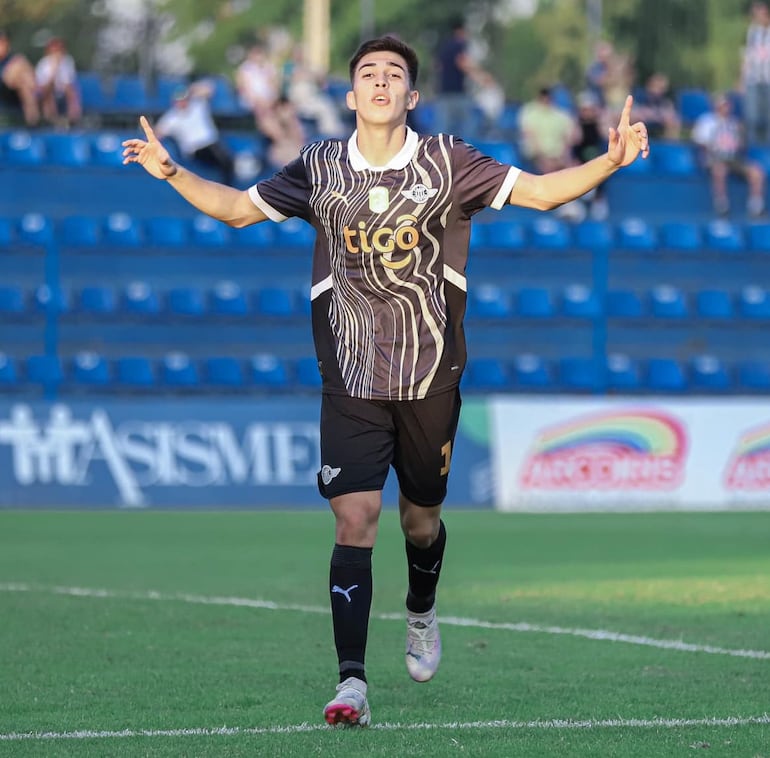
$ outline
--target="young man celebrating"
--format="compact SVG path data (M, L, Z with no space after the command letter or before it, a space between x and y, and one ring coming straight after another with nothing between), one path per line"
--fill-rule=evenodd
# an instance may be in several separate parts
M413 49L396 38L384 37L363 43L350 61L351 90L347 94L347 106L356 113L356 130L348 140L327 139L304 147L301 156L270 178L242 191L205 180L173 162L144 117L140 120L146 138L124 141L124 163L139 163L153 176L166 180L197 209L234 227L298 216L316 229L311 292L314 342L322 378L320 494L328 500L335 519L335 543L331 558L329 588L340 681L336 695L324 708L324 717L329 724L366 726L370 723L365 656L372 591L372 555L382 503L382 490L391 465L398 478L400 520L408 565L406 666L412 679L423 682L433 678L440 661L441 647L435 602L447 533L440 517L461 403L458 387L467 356L462 326L466 297L466 266L472 215L487 207L499 209L506 203L543 210L553 209L582 195L649 150L645 125L630 124L631 98L627 99L617 128L610 129L608 152L584 164L540 176L501 164L452 135L419 135L406 126L407 113L418 105L418 61Z

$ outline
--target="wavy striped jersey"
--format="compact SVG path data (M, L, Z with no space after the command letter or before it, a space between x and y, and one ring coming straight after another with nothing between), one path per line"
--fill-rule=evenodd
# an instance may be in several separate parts
M324 140L304 146L301 156L270 178L249 188L250 199L272 220L280 222L296 216L311 224L316 231L311 286L313 335L325 392L376 400L416 400L457 386L465 366L466 350L463 323L466 301L466 269L472 216L488 206L499 210L506 202L521 170L502 164L451 135L419 135L409 128L403 149L384 167L372 167L358 150L355 133L347 140Z

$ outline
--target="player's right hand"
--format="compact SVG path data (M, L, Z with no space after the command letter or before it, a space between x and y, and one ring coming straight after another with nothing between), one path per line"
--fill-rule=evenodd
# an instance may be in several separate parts
M156 178L166 180L177 174L178 167L165 148L158 139L145 116L141 116L139 122L144 132L146 140L136 138L123 141L123 164L138 163L149 173Z

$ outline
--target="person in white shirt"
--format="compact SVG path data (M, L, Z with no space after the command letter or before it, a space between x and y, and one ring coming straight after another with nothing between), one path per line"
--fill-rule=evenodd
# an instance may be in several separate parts
M765 171L759 163L749 159L746 153L742 122L733 114L731 100L723 93L714 98L714 110L704 113L696 120L691 133L692 140L700 148L704 164L710 173L714 208L717 214L724 216L728 214L730 210L727 181L730 174L736 174L744 177L748 184L747 213L753 217L761 216L764 212Z
M223 184L232 185L235 175L233 155L221 139L219 130L213 118L209 102L213 92L213 87L210 82L203 80L178 89L174 94L172 106L160 118L155 127L156 134L173 139L183 155L214 167L221 172Z
M45 48L45 53L35 67L35 78L39 94L41 111L44 118L52 124L67 126L71 126L77 123L82 115L81 99L77 81L77 74L74 59L67 51L64 41L60 38L56 37L50 39Z

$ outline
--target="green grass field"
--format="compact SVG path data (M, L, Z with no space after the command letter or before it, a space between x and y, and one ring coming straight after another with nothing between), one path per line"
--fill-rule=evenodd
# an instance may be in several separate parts
M431 683L415 684L408 677L403 663L405 563L396 512L385 511L374 557L375 589L368 658L373 727L367 730L335 730L322 724L321 712L337 681L326 585L334 525L329 513L0 512L0 756L525 756L770 756L770 513L525 515L447 511L448 547L438 599L445 653L440 671Z

